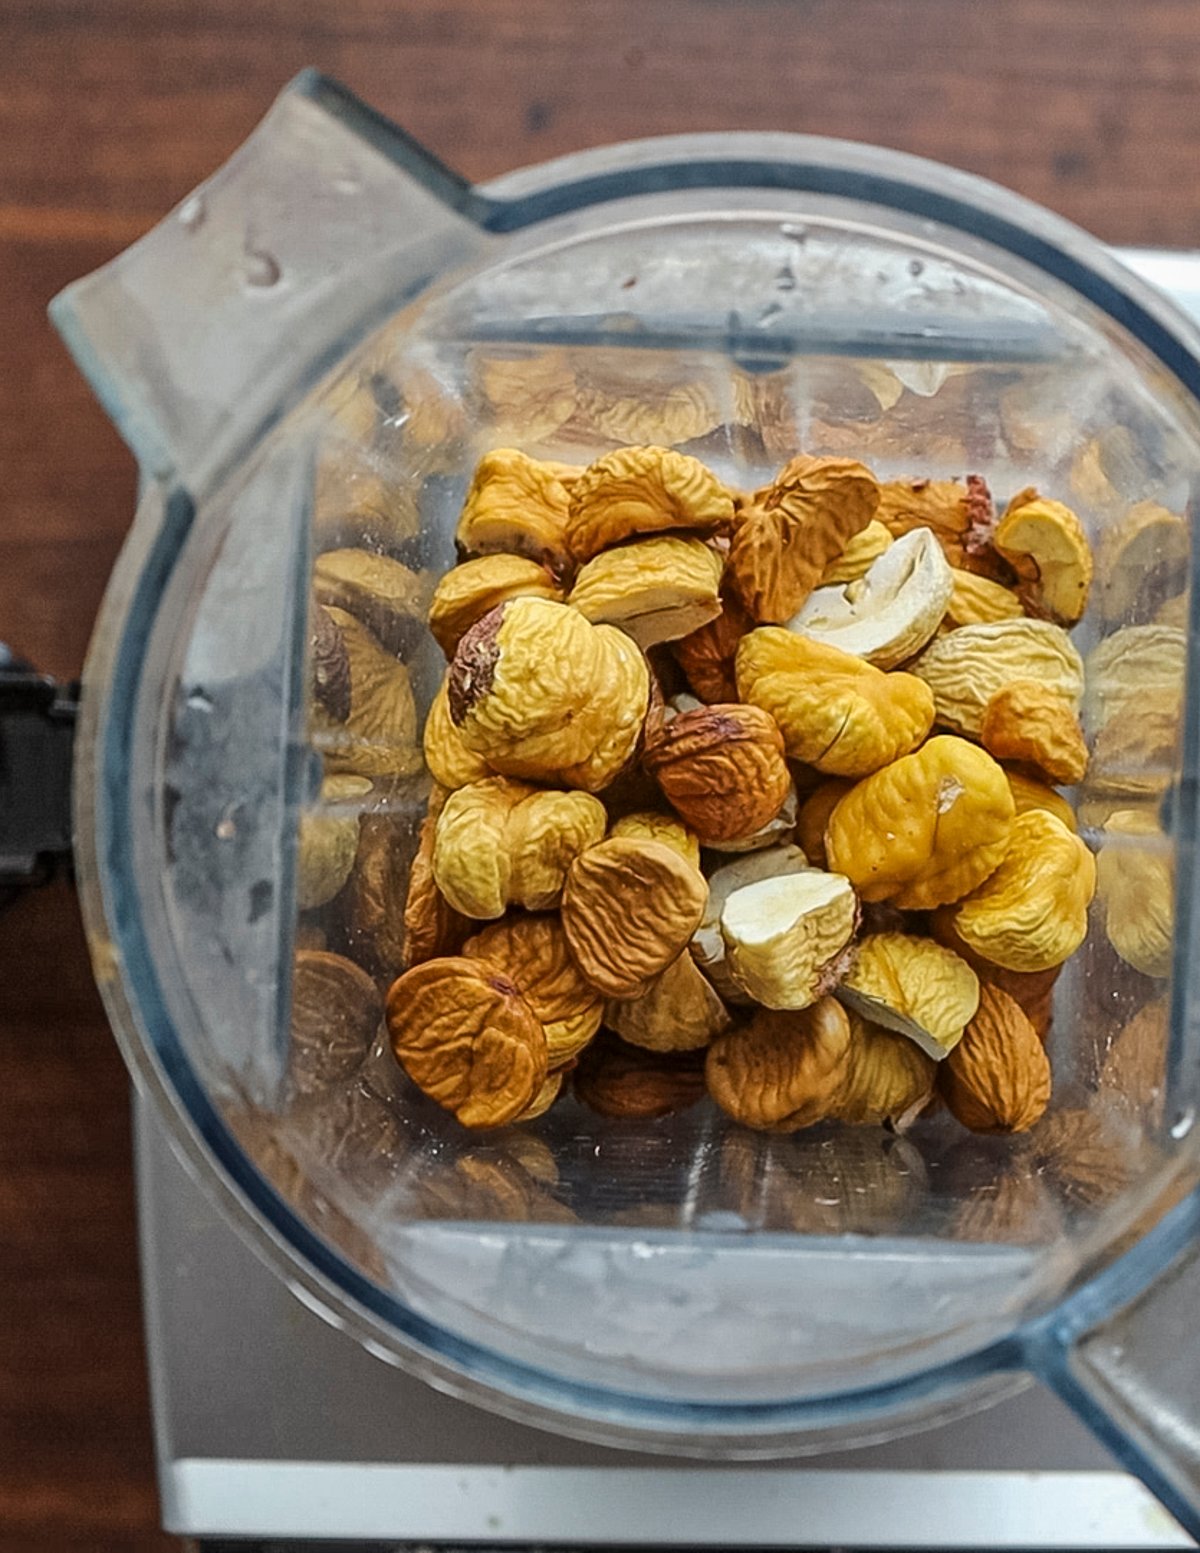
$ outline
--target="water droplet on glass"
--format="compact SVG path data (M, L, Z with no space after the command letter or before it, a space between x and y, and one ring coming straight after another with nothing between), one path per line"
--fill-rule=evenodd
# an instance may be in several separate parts
M1170 1128L1170 1134L1173 1139L1180 1140L1188 1136L1195 1122L1195 1107L1188 1107L1181 1114Z
M190 709L205 713L211 713L214 709L214 704L206 692L201 687L196 687L187 694L186 705Z
M334 178L332 182L332 188L336 193L348 196L358 194L362 188L362 181L354 174L346 173Z
M925 266L922 260L914 259L909 262L908 269L909 275L915 278L921 276L924 272Z
M280 265L273 255L264 250L258 250L248 247L245 251L244 275L247 284L253 287L265 289L273 286L279 281L281 274Z
M757 315L756 322L759 327L763 326L783 311L782 305L777 302L772 302L761 309Z
M178 211L178 219L181 225L189 232L194 232L203 224L206 214L206 207L203 197L199 195L192 195L183 202Z
M799 246L803 246L807 241L808 234L805 227L790 223L783 223L780 228L781 235L786 239L795 243Z
M224 841L232 840L236 836L237 830L235 821L229 817L223 817L214 828L217 839Z
M778 290L785 291L791 291L795 289L797 284L795 275L790 265L784 265L777 274L775 283Z

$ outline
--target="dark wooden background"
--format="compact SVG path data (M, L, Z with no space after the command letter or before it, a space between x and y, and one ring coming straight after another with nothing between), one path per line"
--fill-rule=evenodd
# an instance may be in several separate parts
M78 672L100 593L134 506L134 467L46 324L45 304L62 285L106 260L148 228L245 138L282 83L308 63L334 73L473 179L607 140L703 128L800 130L868 140L951 161L1008 184L1114 241L1200 247L1200 5L1191 0L717 0L155 0L0 0L0 636L59 676ZM136 1271L126 1081L92 988L72 894L54 887L0 917L0 1551L158 1549L172 1545L157 1528Z

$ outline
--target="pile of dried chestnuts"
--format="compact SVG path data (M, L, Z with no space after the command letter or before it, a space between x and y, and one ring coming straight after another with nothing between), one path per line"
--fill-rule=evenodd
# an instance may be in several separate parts
M789 1132L824 1120L902 1128L940 1103L974 1132L1023 1133L1042 1117L1052 1092L1046 1040L1055 977L1085 939L1098 868L1058 787L1079 784L1090 759L1079 720L1085 667L1069 635L1088 605L1093 559L1080 521L1064 504L1024 489L998 513L983 479L881 481L853 458L794 456L762 490L732 491L698 459L664 447L631 445L576 468L497 448L480 461L455 534L461 561L432 587L397 562L352 549L322 555L314 581L313 718L325 759L327 800L352 807L307 819L300 835L300 905L319 906L343 889L371 946L366 971L318 948L301 948L296 972L378 1021L381 977L390 1047L408 1078L467 1128L493 1128L542 1114L566 1088L605 1114L654 1117L707 1095L747 1127ZM407 852L390 841L385 818L351 812L376 777L409 778L425 764L434 782L425 820ZM420 613L448 662L418 743L415 701L398 652ZM1159 976L1172 931L1140 903L1110 935L1130 964ZM333 1030L314 1066L322 1078L355 1053Z

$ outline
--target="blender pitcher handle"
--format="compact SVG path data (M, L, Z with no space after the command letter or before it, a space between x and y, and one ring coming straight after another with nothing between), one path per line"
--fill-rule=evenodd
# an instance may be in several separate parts
M1199 1188L1172 1210L1136 1247L1050 1317L1028 1345L1029 1366L1064 1400L1127 1468L1142 1481L1193 1538L1200 1540L1200 1238L1200 1192Z
M470 259L490 241L471 213L476 200L471 187L339 85L314 71L305 71L287 87L246 143L164 221L115 260L65 289L51 304L51 318L138 460L144 475L182 481L194 492L342 356L350 345L446 271Z

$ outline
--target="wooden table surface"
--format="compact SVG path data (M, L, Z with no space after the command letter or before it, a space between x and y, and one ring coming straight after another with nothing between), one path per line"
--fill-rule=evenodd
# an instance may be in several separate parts
M58 676L78 672L100 594L134 506L134 466L46 324L45 303L63 284L103 262L147 229L244 139L284 81L308 63L332 72L473 179L609 140L696 129L787 129L869 140L957 163L1041 200L1111 241L1200 247L1200 4L1184 0L690 0L233 0L0 0L0 636ZM173 1545L158 1530L140 1326L125 1078L90 981L73 896L58 886L21 901L0 922L0 1551L158 1549Z

